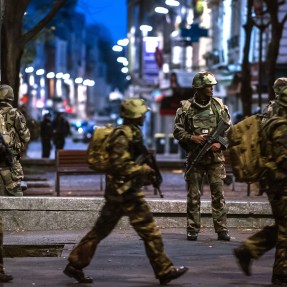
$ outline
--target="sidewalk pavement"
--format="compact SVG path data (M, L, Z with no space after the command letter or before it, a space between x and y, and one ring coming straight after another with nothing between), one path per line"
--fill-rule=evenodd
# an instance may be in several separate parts
M64 246L58 257L24 257L4 258L6 273L14 276L14 281L4 286L64 286L137 287L144 287L159 286L158 280L154 278L153 271L145 254L144 245L132 228L123 230L116 228L99 246L91 263L85 270L86 274L94 278L94 282L90 284L75 284L75 280L66 276L62 272L67 263L67 256L73 247L88 230L67 231L31 232L12 233L6 232L4 236L4 244L15 245L23 244L35 246L39 245L46 246L58 244ZM220 287L234 287L271 286L272 265L274 260L274 250L270 251L259 260L254 262L252 266L253 277L246 277L240 270L232 253L233 249L243 240L255 232L255 230L230 229L231 242L218 241L213 229L203 229L199 235L198 241L192 242L186 240L185 229L181 228L162 229L163 238L166 252L176 266L184 265L189 267L189 271L183 276L169 283L169 286Z

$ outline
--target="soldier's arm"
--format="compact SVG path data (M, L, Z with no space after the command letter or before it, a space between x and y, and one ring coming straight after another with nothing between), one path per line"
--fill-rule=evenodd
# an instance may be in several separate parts
M144 168L140 165L136 164L130 152L129 151L129 147L130 143L128 138L122 133L116 133L110 141L109 150L109 155L110 160L109 161L111 173L116 176L129 178L129 179L141 174Z
M274 149L273 150L273 154L274 158L279 170L286 174L287 170L287 124L281 124L273 133L272 140Z
M30 132L28 128L27 127L26 120L22 113L18 111L16 111L15 120L15 128L23 144L24 143L28 143L30 139Z
M177 108L179 109L177 110L174 125L174 129L173 133L174 137L175 138L180 142L186 145L188 145L192 144L192 138L191 140L192 135L188 132L185 130L184 121L186 115L181 108Z

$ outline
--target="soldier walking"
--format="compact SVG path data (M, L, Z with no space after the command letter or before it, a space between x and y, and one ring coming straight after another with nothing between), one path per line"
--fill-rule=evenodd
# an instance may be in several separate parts
M65 268L64 273L82 283L91 283L93 279L84 275L83 269L89 265L98 245L103 239L109 235L123 216L128 216L131 224L144 243L145 249L156 278L157 278L162 286L184 274L189 269L186 267L174 267L172 262L165 253L161 233L155 222L152 214L147 203L144 198L144 194L140 187L144 184L152 184L153 178L154 170L146 164L140 165L136 163L136 159L142 150L143 140L142 132L140 127L143 125L146 113L149 109L146 105L144 100L136 98L131 98L122 102L120 115L124 120L123 125L116 128L111 134L107 145L110 156L109 159L109 171L106 176L105 203L101 211L100 215L91 231L86 234L75 248L71 252L68 259L69 263Z
M262 159L266 159L265 167L259 182L260 190L261 193L266 192L270 203L275 222L272 226L267 226L247 239L238 247L234 249L234 253L241 268L244 273L249 276L251 275L251 264L254 259L258 259L269 250L276 248L275 259L273 266L272 283L278 285L287 285L287 257L286 253L287 247L287 78L278 78L275 82L273 87L276 97L268 106L265 112L261 129L262 141L261 147Z

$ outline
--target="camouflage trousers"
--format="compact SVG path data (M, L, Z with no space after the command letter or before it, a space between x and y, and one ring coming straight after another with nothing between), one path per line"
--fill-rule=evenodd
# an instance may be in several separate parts
M15 158L13 158L13 166L12 168L8 167L0 167L0 187L1 185L0 191L0 195L18 195L22 193L21 187L20 186L21 182L24 177L23 170L21 165L19 161Z
M68 259L71 264L76 267L81 269L89 265L90 262L100 241L109 235L123 216L128 216L131 224L144 243L145 250L155 274L156 278L166 274L171 270L173 265L171 261L164 252L164 247L160 231L155 222L152 214L146 201L143 198L137 197L123 202L119 202L107 200L102 209L100 215L92 229L83 237L79 243L71 252Z
M199 232L201 225L201 219L200 210L201 204L200 200L201 194L201 190L203 185L203 181L206 173L208 181L210 185L211 197L212 215L215 232L227 231L227 212L226 212L224 195L223 186L223 180L226 176L225 168L222 163L215 163L208 165L199 165L193 168L192 172L189 178L185 178L187 187L187 232L192 231Z
M271 226L267 226L247 239L243 244L243 247L247 249L255 260L259 258L268 251L276 246L275 259L273 266L273 276L279 276L287 277L287 196L282 196L278 199L273 192L267 195L271 206L272 212L275 220L275 224Z

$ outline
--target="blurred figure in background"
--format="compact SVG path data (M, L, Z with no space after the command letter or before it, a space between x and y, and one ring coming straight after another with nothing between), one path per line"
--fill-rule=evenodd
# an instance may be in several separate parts
M49 158L52 146L53 131L52 124L51 115L50 113L46 113L43 117L43 119L41 123L41 134L42 152L42 158Z
M40 122L36 120L30 115L28 111L28 107L25 105L21 105L19 108L20 111L25 118L27 127L29 129L30 133L30 141L26 143L25 144L22 149L22 157L23 157L27 156L27 152L29 144L31 141L35 141L39 139L40 135Z
M58 111L54 120L52 123L53 133L53 138L54 144L56 149L64 149L65 143L65 139L70 133L70 126L69 122L65 119L64 114L63 112Z

